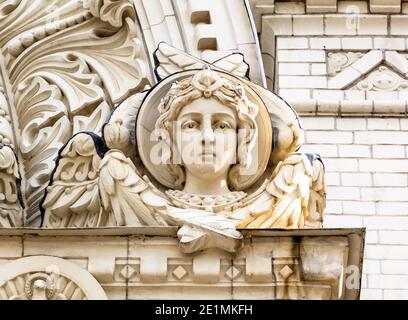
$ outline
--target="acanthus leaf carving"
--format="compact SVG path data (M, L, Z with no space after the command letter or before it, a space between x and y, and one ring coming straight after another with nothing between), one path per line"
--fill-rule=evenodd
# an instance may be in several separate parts
M85 8L89 9L94 16L99 18L103 21L107 22L115 27L121 27L125 18L130 17L134 21L136 20L136 16L132 2L128 0L84 0L83 4Z
M37 138L39 134L44 128L51 126L57 119L67 115L64 103L62 101L62 94L58 87L54 85L50 85L47 81L39 77L37 78L32 78L21 84L16 92L16 109L22 136L20 142L23 154L29 153L28 156L31 156L30 150L35 148L34 140L41 140Z
M12 125L11 118L9 114L8 104L5 96L4 89L1 85L1 77L0 80L0 143L8 145L14 145L14 139Z
M73 122L73 132L74 134L85 131L89 132L93 132L99 134L101 134L103 126L107 120L111 112L110 106L104 101L99 104L99 106L94 109L91 115L87 116L82 116L78 115L74 117Z
M64 103L62 101L62 93L56 85L50 85L43 78L37 77L29 79L20 85L16 95L16 109L21 129L20 148L25 166L25 171L26 183L25 188L28 207L26 214L29 222L33 217L36 211L36 207L41 199L44 184L48 181L50 172L53 170L55 157L58 151L72 134L71 128Z
M118 30L96 19L90 19L85 22L62 31L39 41L19 55L15 61L9 60L7 66L12 83L18 83L30 76L37 62L43 58L47 59L55 54L60 55L68 54L69 60L77 61L73 57L80 59L88 65L99 77L109 95L106 97L115 103L120 101L132 91L140 90L147 84L148 70L144 60L143 45L141 41L137 39L134 29L138 29L129 18L126 24Z
M0 4L0 8L5 14L0 17L0 31L1 29L0 45L4 54L7 50L12 56L16 57L28 47L37 41L84 20L86 16L93 16L88 12L83 10L82 4L82 0L40 0L36 1L8 0L4 4Z
M89 105L94 105L102 100L104 96L99 77L90 71L88 66L85 61L71 54L55 54L39 58L34 65L31 65L28 71L15 80L15 85L21 88L21 78L25 79L23 83L27 82L36 77L44 79L49 85L53 85L57 87L66 101L67 108L70 113L75 114L80 112Z
M114 105L122 100L130 93L142 90L149 82L149 74L142 42L138 39L139 33L133 6L129 1L79 1L54 0L29 2L30 1L10 2L2 11L9 10L0 20L0 43L6 71L11 84L12 92L15 96L15 106L21 138L19 142L25 172L27 201L28 206L27 215L29 223L38 223L39 210L38 206L50 177L58 151L68 140L71 135L84 130L100 133L103 125Z
M23 225L23 212L24 206L22 200L20 187L21 179L17 158L12 127L12 120L9 114L10 112L9 106L5 94L1 77L0 78L0 227L19 227Z
M14 152L11 148L0 143L0 227L19 227L23 225L23 209L21 203L19 184L20 178L16 156Z

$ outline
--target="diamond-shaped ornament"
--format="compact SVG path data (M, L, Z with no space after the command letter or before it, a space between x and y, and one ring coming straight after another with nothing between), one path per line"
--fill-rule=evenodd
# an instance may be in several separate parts
M179 265L178 267L173 270L173 275L179 280L180 280L184 277L186 276L187 272L183 266Z
M123 278L128 279L129 279L135 274L136 270L132 267L129 265L125 265L125 267L121 270L120 274Z
M241 271L237 268L235 266L231 266L226 272L225 274L227 278L230 278L228 279L233 280L237 278L241 273Z
M294 273L294 271L287 265L285 265L279 272L281 276L285 279L286 279Z

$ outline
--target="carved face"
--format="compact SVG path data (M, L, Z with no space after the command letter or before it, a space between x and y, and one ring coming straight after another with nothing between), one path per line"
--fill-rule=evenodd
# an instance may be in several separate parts
M251 102L248 98L243 87L221 76L215 72L207 69L197 72L193 77L186 78L179 82L174 82L171 87L158 106L160 115L155 124L154 138L159 138L160 142L151 154L155 155L154 159L159 160L159 164L166 164L173 181L163 180L172 188L179 188L184 187L185 192L197 194L219 194L223 192L230 192L230 188L242 191L240 181L244 175L253 174L245 171L252 163L252 152L257 140L257 124L255 118L258 112L258 106Z
M213 98L200 98L183 107L177 118L176 144L181 157L182 164L186 170L196 177L200 177L204 179L212 179L224 175L228 172L230 166L235 163L237 146L237 117L235 111Z

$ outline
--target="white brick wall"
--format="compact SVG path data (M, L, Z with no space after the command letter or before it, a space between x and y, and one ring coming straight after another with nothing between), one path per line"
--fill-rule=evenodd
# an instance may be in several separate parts
M263 0L264 4L275 3L276 10L262 16L261 43L261 49L265 59L265 69L268 85L291 104L300 114L306 133L306 144L302 151L319 153L326 163L328 192L325 227L367 227L361 299L408 299L408 88L391 91L373 91L356 90L355 84L365 78L381 64L404 71L398 73L408 78L408 1L388 0L364 1L337 1L337 6L321 5L323 1L283 1ZM364 56L354 64L339 71L336 76L328 75L328 53L339 52L359 52Z
M362 299L408 299L408 127L406 118L348 118L326 117L302 117L302 122L306 132L306 143L302 150L306 152L315 152L321 154L326 165L328 192L325 227L366 227L367 231L363 277Z

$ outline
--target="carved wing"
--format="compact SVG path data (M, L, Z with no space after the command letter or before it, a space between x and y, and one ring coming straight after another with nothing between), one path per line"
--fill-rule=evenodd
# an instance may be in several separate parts
M326 193L325 170L324 165L319 155L315 154L306 154L312 163L312 167L313 173L312 182L310 190L310 195L308 205L308 216L305 225L311 228L318 228L322 227L323 223L323 218L324 212L326 205Z
M138 111L147 92L143 92L132 95L116 107L111 116L108 123L106 123L103 129L103 137L107 146L111 149L116 149L121 151L128 156L133 157L136 155L136 139L135 132L136 120Z
M303 228L308 214L308 205L310 193L309 189L311 184L313 173L312 165L306 155L295 153L279 163L275 169L265 190L249 207L249 216L238 223L237 228Z
M47 189L42 206L44 213L42 224L45 227L53 228L68 227L94 227L106 225L106 215L102 207L99 195L98 178L98 170L102 154L98 154L96 150L95 144L102 143L98 137L87 134L80 134L73 137L63 149L60 153L60 158L50 184Z
M101 162L100 169L100 175L99 186L103 206L106 211L113 213L112 220L113 225L120 226L157 225L166 225L163 219L156 215L154 208L146 205L142 199L141 194L149 189L148 184L136 173L136 169L130 159L120 152L115 150L111 150L105 156Z
M209 63L216 69L230 73L240 77L244 77L248 78L249 74L249 64L245 62L244 57L241 53L233 53L213 62L207 62L192 56L171 46L164 42L163 42L158 45L158 49L154 52L155 66L155 74L159 81L167 76L184 70L195 69L201 69L204 65Z
M149 186L137 174L132 162L119 151L115 150L108 151L101 138L92 134L82 133L74 137L61 152L59 161L53 177L53 182L47 189L47 193L42 206L44 210L43 227L85 227L158 225L166 223L160 217L156 219L149 208L141 201L140 194Z

